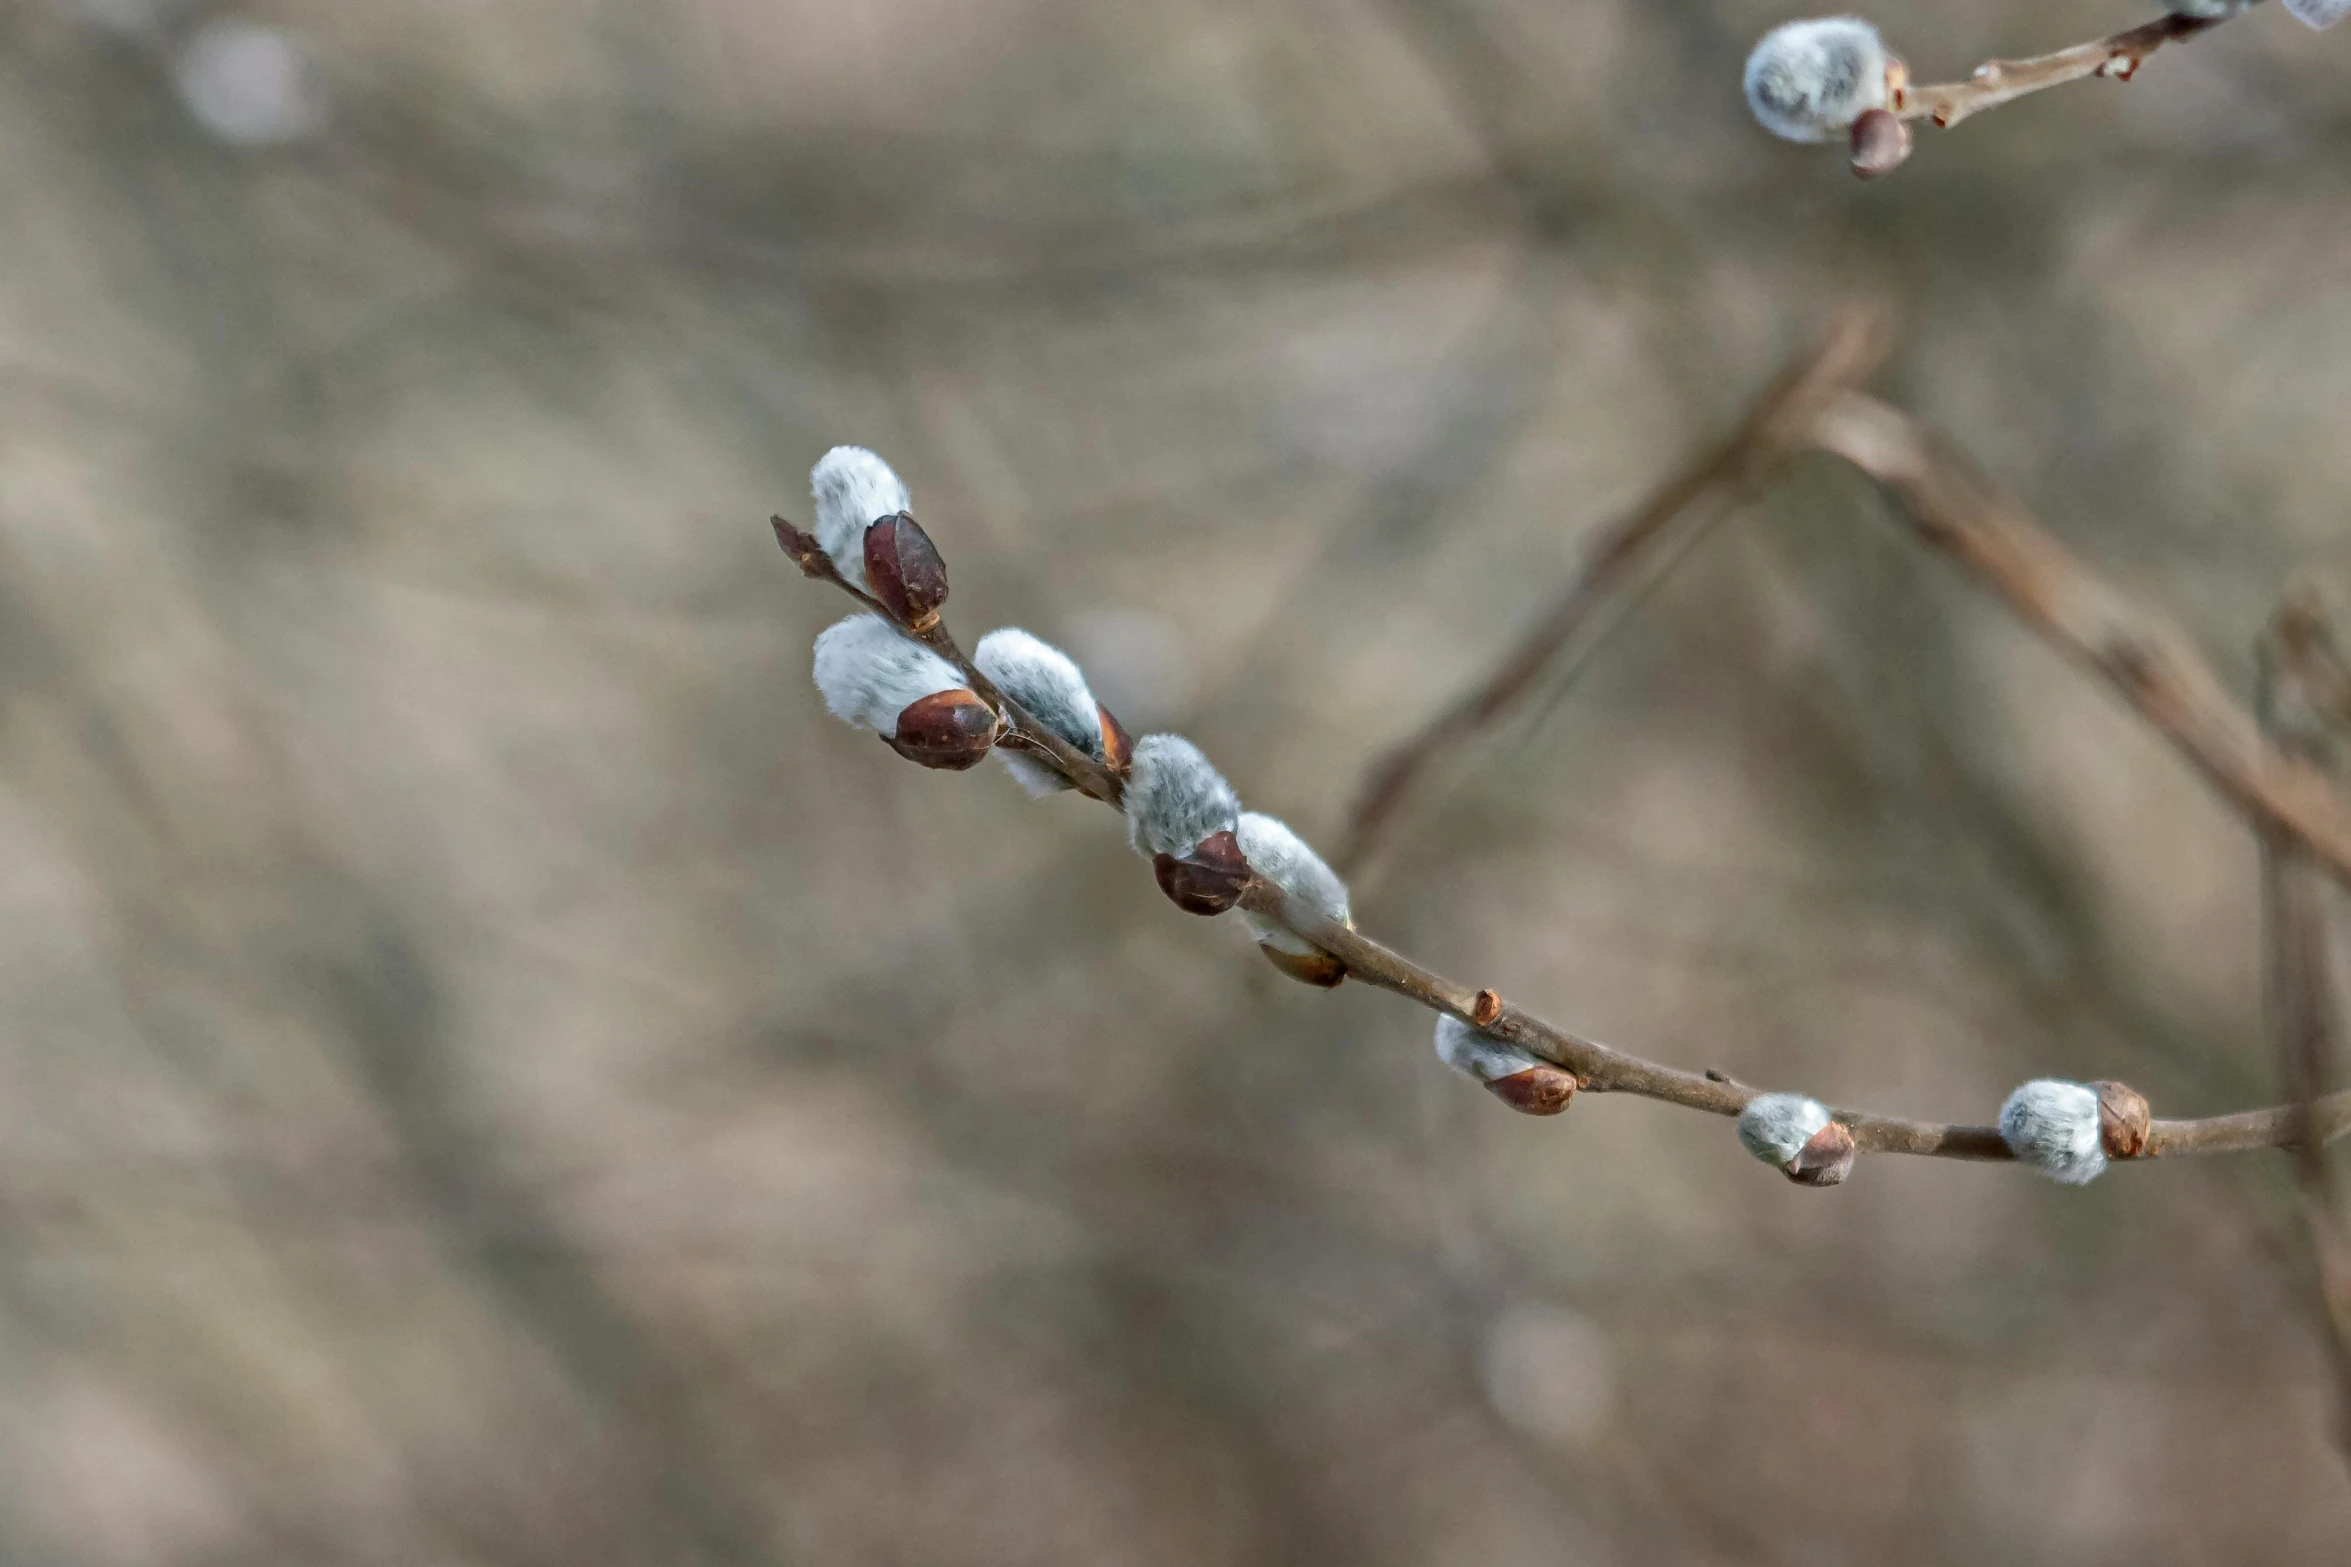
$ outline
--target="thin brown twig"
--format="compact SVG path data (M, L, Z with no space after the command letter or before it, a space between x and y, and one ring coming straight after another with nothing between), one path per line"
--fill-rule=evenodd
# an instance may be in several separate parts
M2196 18L2168 15L2130 29L2034 58L1985 61L1965 81L1898 88L1891 108L1902 119L1926 119L1945 129L1974 114L2057 85L2097 75L2127 82L2146 59L2166 44L2191 38L2216 26L2225 18Z
M2297 1115L2306 1117L2342 1073L2344 1020L2331 955L2345 933L2346 893L2291 842L2273 834L2264 837L2263 874L2269 1002L2281 1086ZM2265 730L2279 748L2339 778L2351 769L2351 729L2333 701L2351 682L2351 673L2330 650L2325 605L2300 583L2284 599L2261 646L2260 716ZM2293 1163L2315 1276L2318 1314L2336 1383L2336 1441L2351 1454L2351 1241L2347 1241L2340 1189L2325 1149L2305 1136L2295 1149Z
M1555 1026L1506 1001L1493 988L1474 989L1431 970L1350 928L1334 924L1275 884L1252 877L1238 902L1337 957L1352 977L1479 1027L1571 1072L1584 1091L1626 1093L1724 1116L1735 1116L1759 1092L1717 1073L1694 1073L1617 1050ZM2332 1140L2351 1132L2351 1090L2302 1105L2287 1105L2203 1119L2154 1121L2143 1150L2147 1157L2218 1153ZM1839 1107L1833 1111L1861 1151L1997 1161L2014 1157L1993 1127L1925 1122ZM906 630L910 629L824 564L813 564L796 545L814 544L778 519L778 539L808 575L832 582ZM951 648L942 624L938 637Z
M1479 681L1412 735L1389 750L1370 768L1333 862L1343 876L1354 877L1366 863L1431 765L1463 748L1528 697L1547 676L1571 672L1599 646L1596 636L1569 650L1642 565L1657 557L1680 521L1679 538L1693 540L1729 509L1734 499L1773 464L1804 445L1813 418L1836 394L1864 385L1885 357L1891 341L1881 312L1856 304L1843 310L1819 343L1789 365L1753 405L1735 430L1672 475L1629 513L1605 527L1534 624Z
M2011 502L1997 495L1910 416L1865 395L1850 392L1837 399L1815 423L1818 446L1858 467L1894 497L1920 540L1966 567L2026 624L2105 678L2261 832L2285 835L2324 864L2335 877L2351 883L2351 813L2323 773L2271 746L2184 635L2164 619L2101 581Z

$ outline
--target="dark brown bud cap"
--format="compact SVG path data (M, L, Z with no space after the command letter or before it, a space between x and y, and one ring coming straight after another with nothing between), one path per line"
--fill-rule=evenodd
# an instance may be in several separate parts
M2150 1105L2144 1097L2125 1083L2101 1079L2088 1085L2098 1092L2102 1143L2107 1156L2114 1159L2131 1159L2145 1156L2152 1122Z
M1577 1089L1577 1079L1563 1068L1546 1063L1488 1082L1484 1086L1498 1098L1522 1113L1538 1116L1558 1115L1567 1108Z
M1187 912L1207 916L1219 915L1234 907L1252 874L1234 833L1226 829L1204 839L1182 859L1162 852L1154 857L1153 866L1160 887L1177 906Z
M1336 988L1345 979L1347 971L1343 963L1335 957L1319 950L1303 955L1286 952L1268 943L1259 943L1259 950L1270 963L1292 978L1320 988Z
M1840 1123L1833 1121L1813 1135L1785 1170L1791 1180L1804 1185L1824 1187L1842 1183L1850 1173L1856 1158L1856 1148L1849 1130Z
M994 745L1001 731L995 714L974 692L958 688L931 694L909 705L898 715L894 734L882 738L900 755L930 769L964 771L978 764Z
M890 614L911 630L925 630L936 621L938 609L948 598L948 583L943 563L921 525L909 513L901 512L875 520L864 535L864 568L875 597Z
M1851 150L1850 166L1856 177L1866 180L1879 178L1899 167L1912 154L1913 138L1909 125L1887 109L1873 108L1860 115L1850 128Z

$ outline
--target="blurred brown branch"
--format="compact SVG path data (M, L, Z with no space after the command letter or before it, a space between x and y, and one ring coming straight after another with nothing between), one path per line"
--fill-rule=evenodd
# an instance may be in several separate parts
M1965 81L1900 88L1895 94L1892 109L1902 119L1927 119L1945 129L1974 114L2054 86L2096 75L2127 82L2146 59L2167 43L2183 41L2219 25L2225 18L2194 18L2169 14L2136 27L2034 58L1985 61Z

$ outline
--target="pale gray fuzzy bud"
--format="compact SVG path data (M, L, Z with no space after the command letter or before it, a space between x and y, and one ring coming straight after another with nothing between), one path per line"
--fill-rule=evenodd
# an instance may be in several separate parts
M1491 1083L1546 1065L1539 1058L1517 1046L1483 1032L1450 1015L1439 1014L1433 1039L1437 1055L1448 1065L1482 1083Z
M976 646L972 662L990 681L1062 739L1100 762L1106 757L1099 706L1078 666L1062 651L1018 628L1002 628L985 635ZM999 748L996 754L1017 781L1033 796L1043 798L1071 787L1060 771L1020 752Z
M842 446L829 450L811 470L811 493L815 511L814 534L842 577L862 591L872 591L864 566L864 535L874 520L910 509L910 494L891 468L879 456L862 447Z
M816 638L813 671L816 685L830 711L845 722L894 736L899 714L927 695L963 688L963 677L944 658L901 634L880 616L859 613L833 625Z
M2313 30L2327 30L2351 14L2351 0L2285 0L2285 9L2298 20Z
M1238 831L1239 801L1231 788L1195 745L1177 735L1149 735L1136 743L1124 796L1130 842L1145 857L1163 853L1181 858L1189 854L1202 839L1219 832Z
M2220 20L2235 16L2250 8L2257 0L2165 0L2165 8L2173 14L2194 19Z
M2083 1185L2101 1173L2106 1165L2098 1091L2086 1085L2069 1081L2045 1079L2028 1082L2015 1090L2002 1107L1997 1125L2003 1140L2020 1161L2065 1184Z
M1348 887L1313 850L1282 821L1258 812L1242 812L1236 834L1243 855L1255 873L1308 904L1330 922L1344 926L1350 923ZM1310 956L1320 949L1246 908L1241 915L1258 942L1297 956Z
M1755 118L1771 133L1793 142L1823 142L1843 135L1866 110L1886 106L1888 54L1875 27L1860 18L1847 16L1793 21L1766 33L1749 56L1744 73L1744 91Z
M1737 1119L1737 1131L1740 1141L1756 1159L1783 1169L1793 1164L1814 1136L1830 1124L1831 1117L1826 1107L1809 1097L1791 1093L1769 1093L1750 1101Z

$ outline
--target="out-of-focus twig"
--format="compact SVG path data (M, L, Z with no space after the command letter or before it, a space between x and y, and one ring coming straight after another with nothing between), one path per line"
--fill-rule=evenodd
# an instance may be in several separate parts
M1577 641L1641 566L1657 557L1673 537L1693 538L1728 510L1738 494L1778 460L1804 445L1813 419L1836 395L1864 384L1887 353L1890 339L1881 313L1857 304L1844 310L1821 341L1785 370L1761 396L1735 430L1680 469L1629 513L1606 527L1530 630L1469 690L1375 763L1366 777L1335 859L1342 874L1353 875L1367 862L1430 766L1478 737L1533 692L1545 678L1574 668L1598 646L1596 638Z
M2292 840L2342 881L2351 882L2351 811L2324 775L2308 763L2279 753L2177 628L2097 578L2014 504L1993 493L1972 470L1907 414L1862 394L1848 393L1833 402L1814 424L1817 444L1861 469L1894 497L1920 540L1966 567L2026 623L2064 651L2100 673L2260 831Z
M2351 929L2351 897L2289 839L2270 833L2263 838L2268 999L2281 1086L2297 1115L2305 1117L2341 1076L2344 1057L2342 999L2334 958ZM2351 775L2351 716L2341 704L2351 673L2332 647L2327 604L2317 584L2306 579L2289 590L2261 645L2260 715L2264 728L2277 748L2339 779ZM2336 1377L2336 1442L2351 1456L2351 1237L2346 1237L2344 1205L2332 1162L2321 1144L2306 1136L2295 1144L2294 1167L2316 1277L2318 1314Z
M2191 38L2216 26L2226 18L2196 18L2168 15L2130 29L2038 57L1984 62L1965 81L1902 87L1894 96L1892 111L1904 119L1926 119L1947 128L1974 114L2047 88L2092 76L2128 81L2147 58L2166 44Z

